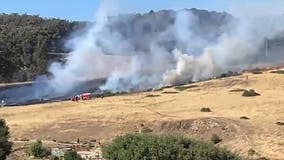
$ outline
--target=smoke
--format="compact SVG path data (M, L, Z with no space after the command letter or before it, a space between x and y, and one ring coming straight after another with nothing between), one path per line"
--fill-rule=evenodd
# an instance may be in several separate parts
M284 32L283 16L263 17L242 17L234 18L225 13L208 12L194 9L190 10L181 10L176 12L170 11L162 11L155 13L128 15L119 15L116 10L110 9L108 4L104 1L98 10L95 18L95 22L92 26L88 28L85 34L74 38L68 43L72 45L72 52L68 54L66 63L53 63L50 67L49 71L53 76L48 82L49 87L58 94L63 94L69 92L82 82L100 78L107 78L106 83L100 86L100 89L114 92L131 91L139 91L161 86L187 83L193 81L197 81L220 75L225 72L232 71L238 72L244 69L267 66L283 60L283 53L278 50L267 56L265 45L267 39L272 40Z

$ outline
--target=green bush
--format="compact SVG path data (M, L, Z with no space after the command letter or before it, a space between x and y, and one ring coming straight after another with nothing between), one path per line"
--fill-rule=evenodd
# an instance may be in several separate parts
M77 154L77 152L72 150L70 151L65 152L64 156L64 160L82 160L81 156Z
M246 116L241 116L240 119L247 120L248 120L251 119Z
M0 120L0 158L1 160L5 160L7 155L8 156L11 152L12 148L12 144L13 143L9 142L9 128L6 124L5 120L1 119Z
M201 108L201 110L199 111L204 112L211 112L213 111L209 108Z
M244 91L242 95L242 96L246 97L259 96L260 94L256 92L252 89L248 90L244 90Z
M118 137L108 144L103 146L103 155L106 160L169 160L186 160L190 159L194 160L201 159L232 160L238 160L241 158L233 153L223 148L218 148L211 144L206 143L199 141L193 140L179 136L156 135L152 134L129 134L124 136Z
M50 153L47 148L45 148L40 140L36 140L38 141L32 143L30 147L30 154L35 157L38 158L43 158L48 156L49 154L50 156Z
M222 140L218 135L214 134L213 134L211 138L211 142L214 142L212 143L217 144L221 142Z
M252 148L248 150L248 156L254 156L257 152L253 149Z

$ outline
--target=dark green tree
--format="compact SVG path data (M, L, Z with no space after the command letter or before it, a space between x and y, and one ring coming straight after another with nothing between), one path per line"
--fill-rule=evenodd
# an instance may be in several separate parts
M0 158L1 160L5 160L7 156L11 153L12 148L12 144L9 140L9 128L6 124L5 120L1 119L0 120Z

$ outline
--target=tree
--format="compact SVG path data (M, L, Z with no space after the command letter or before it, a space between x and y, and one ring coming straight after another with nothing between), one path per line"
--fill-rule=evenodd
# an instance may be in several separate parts
M13 143L9 142L9 128L6 124L5 120L1 119L0 120L0 158L1 160L5 160L7 155L9 155L11 152L12 148L12 144Z
M226 149L217 147L212 144L194 140L178 136L157 135L151 134L131 134L122 136L115 139L110 143L104 146L103 147L103 155L105 159L110 160L129 160L127 159L136 160L172 160L205 159L214 160L212 159L225 160L237 160L241 159L239 156L231 152Z

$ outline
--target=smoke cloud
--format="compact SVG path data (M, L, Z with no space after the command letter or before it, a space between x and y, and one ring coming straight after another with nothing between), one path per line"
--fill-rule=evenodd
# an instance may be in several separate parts
M114 92L129 91L139 91L161 86L166 85L182 84L192 81L197 81L217 76L225 72L232 71L238 72L244 69L267 66L278 62L283 55L280 51L274 51L267 56L265 45L267 39L273 40L284 31L283 16L265 17L241 17L235 18L225 13L208 12L194 9L190 10L181 10L176 12L170 11L161 11L157 13L151 12L143 15L139 14L133 15L119 15L111 12L106 4L102 4L96 15L95 22L87 31L84 35L72 39L73 51L68 55L66 64L53 63L49 70L53 76L49 82L50 87L60 93L65 93L70 91L80 82L86 81L98 78L107 78L106 83L100 87L100 89Z

